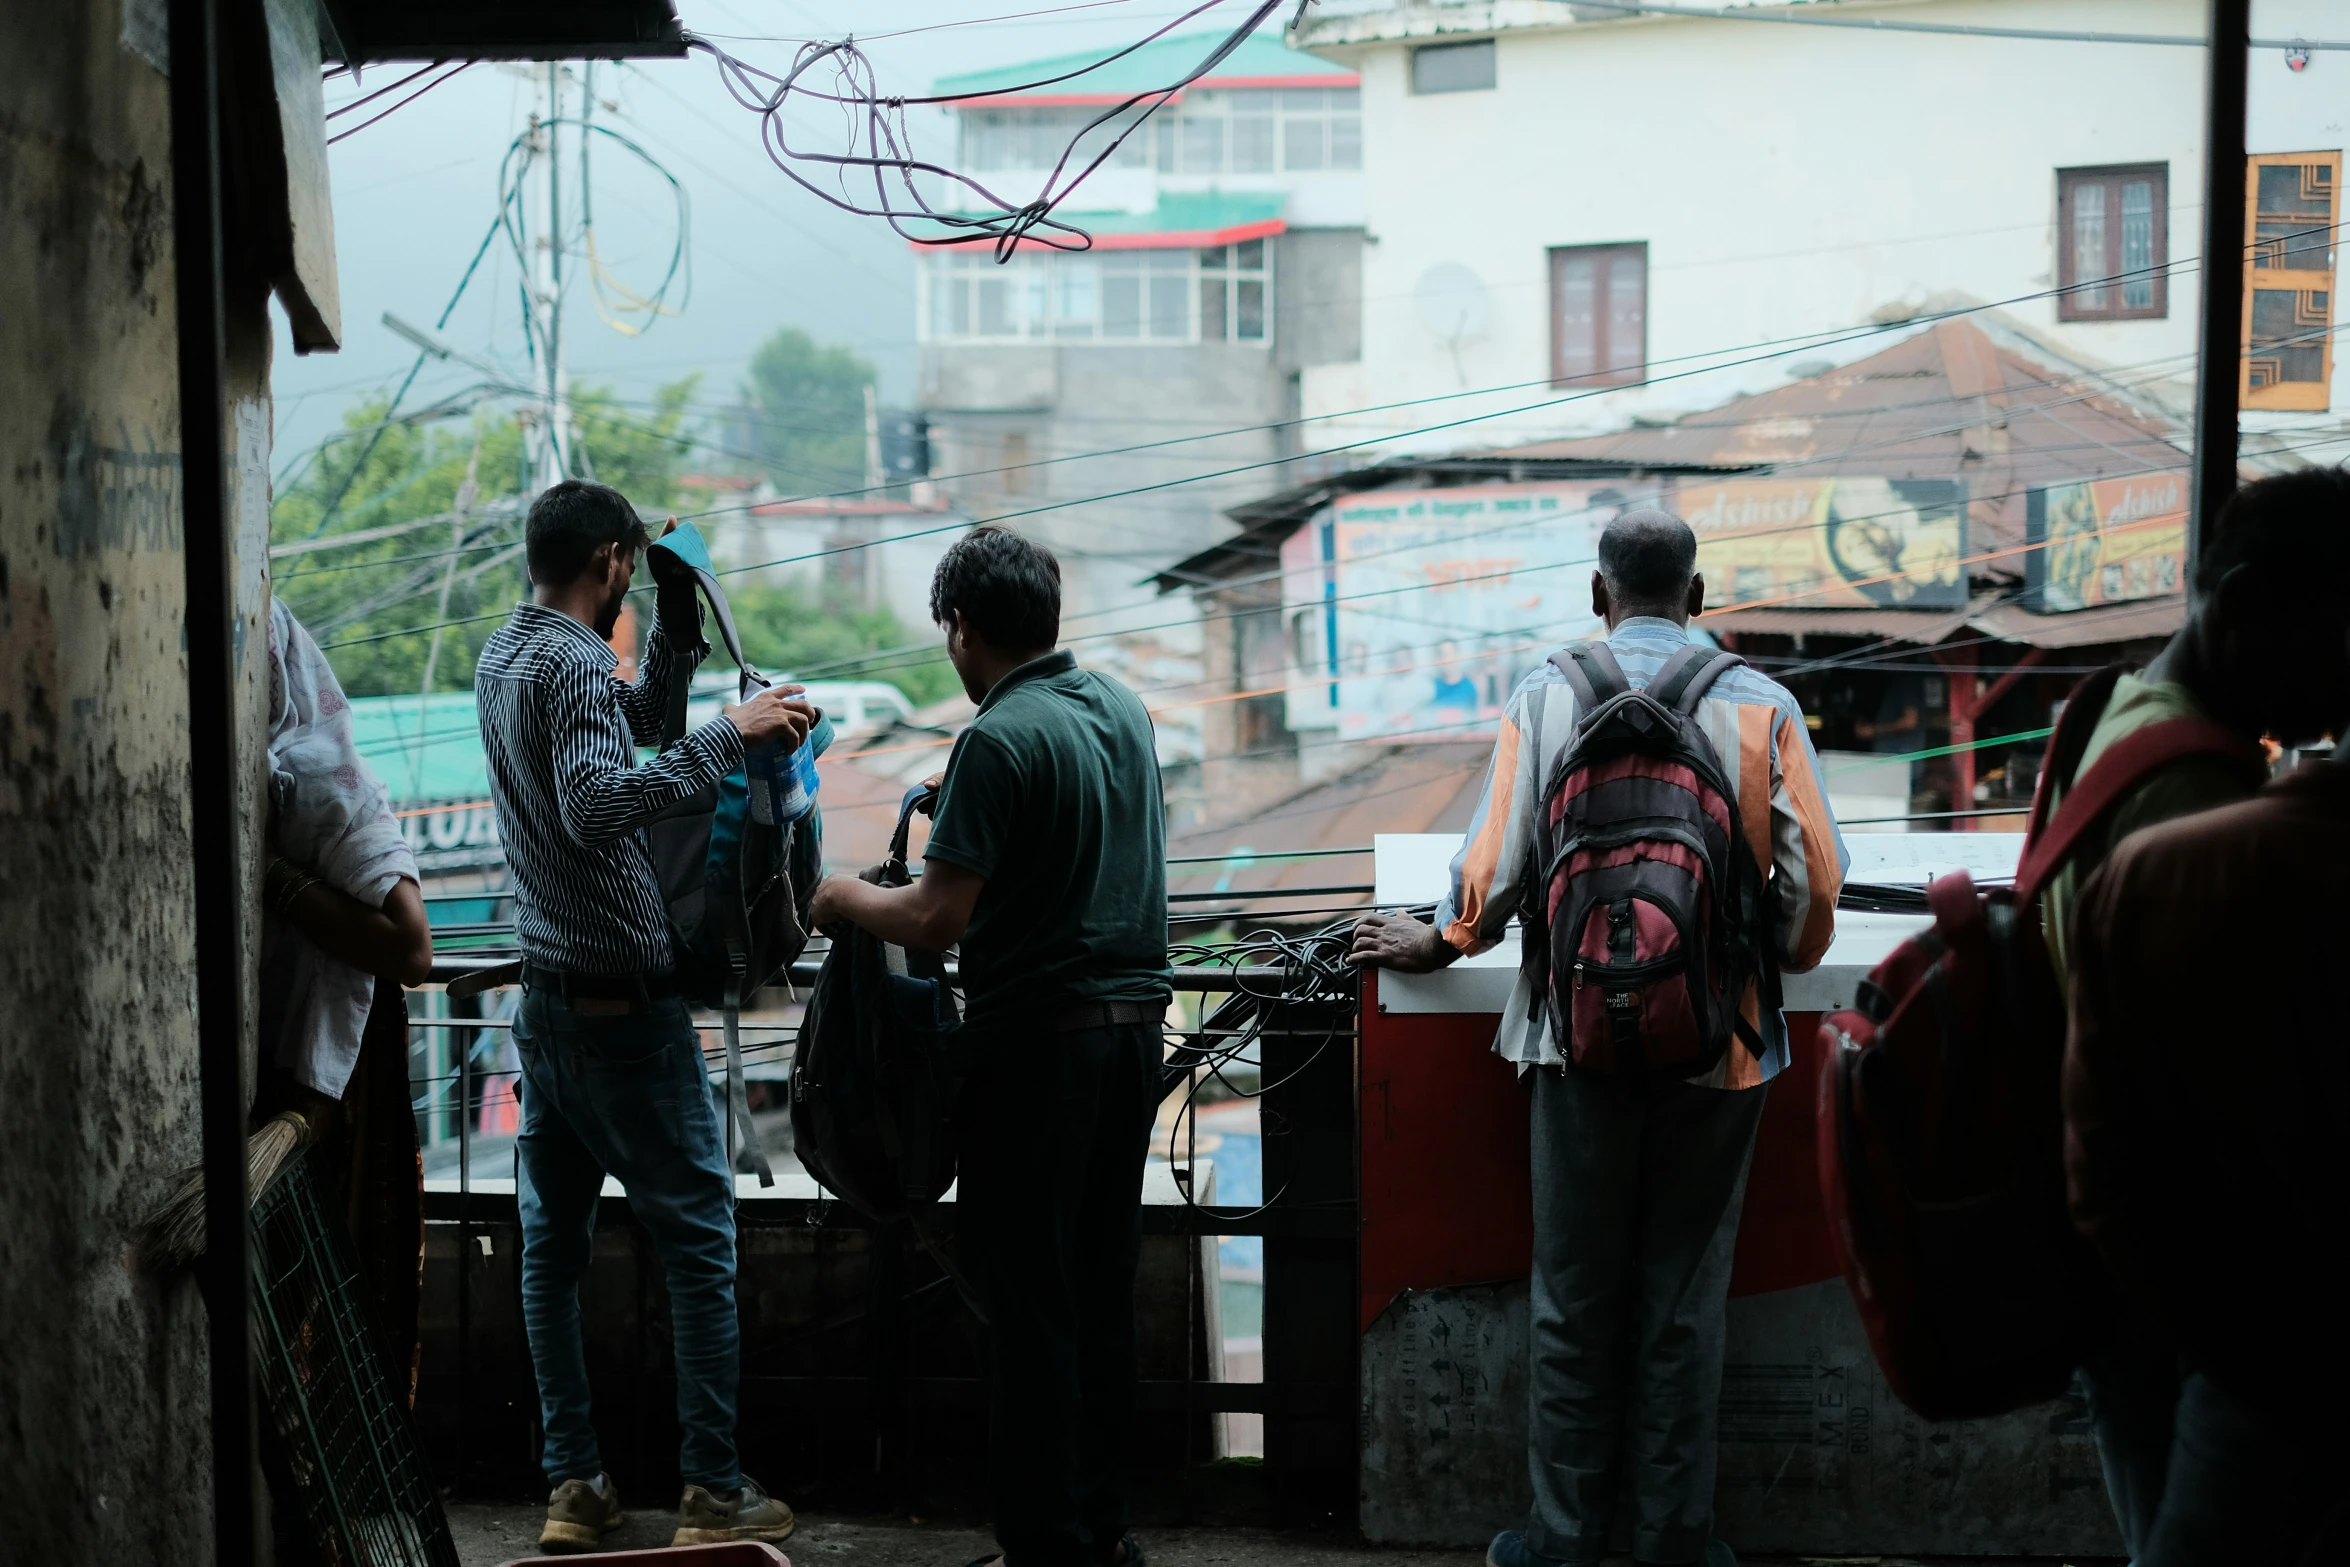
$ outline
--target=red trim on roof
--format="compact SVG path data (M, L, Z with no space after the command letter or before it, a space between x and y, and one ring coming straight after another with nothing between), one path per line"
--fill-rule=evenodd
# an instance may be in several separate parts
M1286 220L1279 217L1215 229L1098 235L1093 239L1092 251L1117 251L1190 248L1227 244L1280 234L1286 230ZM916 251L992 250L994 241L983 236L944 245L914 245ZM1016 246L1020 251L1038 252L1061 248L1025 238ZM1067 220L1083 228L1082 214Z
M1337 74L1227 77L1203 79L1189 84L1189 88L1210 90L1359 88L1360 76L1353 73ZM1070 92L989 96L979 107L1108 107L1126 102L1138 94ZM1180 105L1185 95L1180 90L1166 98L1167 105Z

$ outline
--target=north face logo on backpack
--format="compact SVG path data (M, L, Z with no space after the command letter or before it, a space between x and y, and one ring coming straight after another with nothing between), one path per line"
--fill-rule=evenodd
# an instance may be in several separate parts
M1552 658L1577 698L1577 732L1547 779L1529 886L1536 898L1524 926L1528 962L1563 1055L1581 1067L1604 1072L1689 1077L1711 1070L1737 1037L1761 1056L1761 1035L1741 1011L1750 986L1761 980L1761 1004L1777 1006L1777 985L1764 922L1763 882L1719 759L1694 715L1706 689L1725 669L1743 662L1734 655L1694 644L1673 655L1647 689L1633 689L1603 642L1571 646Z

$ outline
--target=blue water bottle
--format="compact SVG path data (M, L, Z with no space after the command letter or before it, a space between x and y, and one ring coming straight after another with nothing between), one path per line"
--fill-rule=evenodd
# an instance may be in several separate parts
M748 810L753 820L765 826L787 825L799 821L816 805L819 785L816 761L832 742L835 733L828 719L821 712L801 744L787 751L775 743L745 749Z

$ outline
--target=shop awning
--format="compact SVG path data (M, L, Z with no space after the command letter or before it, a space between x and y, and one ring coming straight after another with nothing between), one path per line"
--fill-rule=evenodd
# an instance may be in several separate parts
M1762 608L1726 611L1701 617L1698 623L1717 634L1734 633L1882 638L1926 646L1937 644L1964 629L2009 642L2053 650L2166 637L2184 622L2184 598L2178 595L2099 606L2069 613L2043 614L2028 610L2004 593L1981 594L1964 609L1929 611L1892 609Z

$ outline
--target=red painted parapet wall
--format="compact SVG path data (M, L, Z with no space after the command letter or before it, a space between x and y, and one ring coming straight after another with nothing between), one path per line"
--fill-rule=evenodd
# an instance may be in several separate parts
M1499 1020L1495 1014L1385 1014L1377 1009L1375 974L1365 979L1360 1032L1360 1251L1361 1326L1366 1330L1399 1292L1522 1278L1531 1270L1531 1211L1527 1086L1490 1050ZM1819 1013L1791 1013L1792 1067L1770 1086L1738 1237L1731 1294L1757 1294L1839 1277L1815 1175L1815 1083L1820 1062Z

